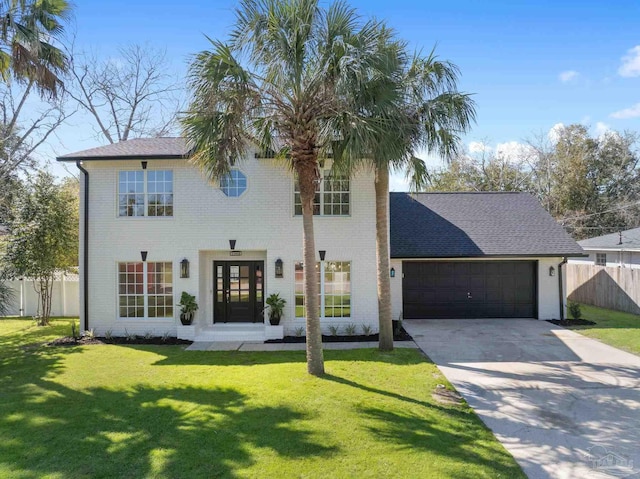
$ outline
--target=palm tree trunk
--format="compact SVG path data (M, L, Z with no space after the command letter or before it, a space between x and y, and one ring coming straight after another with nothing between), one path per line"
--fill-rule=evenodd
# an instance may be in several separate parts
M376 246L377 268L378 305L379 317L379 350L384 351L393 351L393 328L391 308L391 300L390 279L389 275L390 267L388 216L389 186L389 172L387 167L376 167L375 176L376 220Z
M303 250L304 272L304 292L306 312L306 344L307 368L309 373L316 376L322 376L324 372L324 362L322 344L322 337L319 316L317 271L315 267L316 261L313 221L313 206L318 178L316 161L300 161L295 163L300 187L300 195L302 207L303 225Z

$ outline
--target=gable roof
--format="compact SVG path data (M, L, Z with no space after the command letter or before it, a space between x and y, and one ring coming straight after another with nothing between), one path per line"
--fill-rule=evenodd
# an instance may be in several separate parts
M143 159L178 159L187 157L190 151L187 147L186 139L180 137L159 137L155 138L138 138L107 145L80 151L57 157L57 161L100 160Z
M527 193L505 193L482 192L478 193L390 193L390 237L392 258L436 258L508 256L583 256L583 250L545 210L533 196Z
M587 249L610 249L621 250L636 249L640 250L640 227L619 232L617 232L600 236L579 241L578 244ZM620 239L623 242L620 244Z

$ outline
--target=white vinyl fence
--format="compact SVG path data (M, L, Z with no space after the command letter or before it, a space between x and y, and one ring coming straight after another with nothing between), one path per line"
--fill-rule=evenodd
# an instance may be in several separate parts
M79 316L79 282L78 275L71 274L56 276L53 287L51 310L51 316ZM13 290L15 294L13 303L10 306L9 315L14 316L23 316L27 317L36 315L38 311L38 296L34 287L35 282L29 279L8 281L7 283Z

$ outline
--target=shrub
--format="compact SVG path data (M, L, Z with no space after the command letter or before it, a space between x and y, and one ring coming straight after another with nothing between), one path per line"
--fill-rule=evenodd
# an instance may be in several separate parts
M305 331L304 328L305 327L299 327L295 329L295 334L298 338L299 337L303 336Z
M345 332L348 336L352 336L356 334L357 327L355 324L351 323L346 326L345 327Z
M576 302L570 301L567 306L568 312L571 318L577 320L577 319L581 319L582 315L580 304Z
M371 325L362 325L362 329L363 335L368 336L372 334L372 330L373 330Z
M337 336L339 332L339 326L334 325L330 325L329 328L330 334L333 336Z

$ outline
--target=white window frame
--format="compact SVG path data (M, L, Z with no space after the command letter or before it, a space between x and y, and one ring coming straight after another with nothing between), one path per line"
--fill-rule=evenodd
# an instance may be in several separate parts
M331 170L326 169L322 171L322 181L317 185L316 194L319 195L319 202L317 203L319 207L319 213L313 215L316 217L347 217L351 216L352 208L351 181L350 177L341 175L331 178ZM337 214L329 213L325 215L325 206L330 205L340 205L341 207L346 203L332 203L334 202L325 203L325 194L334 194L334 191L325 191L325 184L328 179L331 181L348 181L349 187L347 191L340 190L339 195L345 194L345 193L349 195L349 200L347 204L349 213L343 214L344 213ZM293 186L293 212L294 216L299 217L303 215L295 210L301 203L296 202L296 197L299 197L300 192L297 179L294 175ZM314 206L316 203L314 200Z
M167 219L174 218L175 212L175 177L173 169L161 168L156 169L143 169L145 170L128 169L118 170L116 177L116 214L117 218L126 219L153 218L162 219ZM148 172L154 172L171 172L172 176L171 184L172 182L172 215L156 216L149 216L149 202L148 181ZM144 215L120 215L120 195L122 194L126 195L130 193L120 193L120 174L123 173L133 172L138 172L142 171L143 175L143 191L142 193L144 201L143 211Z
M316 262L316 266L319 266L319 318L322 320L328 319L329 320L335 321L351 319L353 316L353 304L352 300L353 296L351 286L352 285L351 276L353 262L350 260L335 260L331 261L324 261ZM349 316L325 316L326 300L326 290L325 275L327 263L349 263L349 296L350 300L349 309ZM306 316L298 316L296 311L297 307L296 300L299 295L296 287L299 283L296 279L296 272L295 268L297 263L305 263L302 261L294 261L294 270L293 274L294 280L294 316L296 320L304 320ZM304 298L304 291L301 296ZM306 302L304 307L306 311ZM333 293L331 296L335 296Z
M125 260L116 262L116 297L117 319L124 321L174 321L176 310L175 293L174 288L175 282L175 278L174 274L175 268L172 261L128 261ZM120 264L138 264L143 263L143 268L142 272L143 278L143 291L142 295L143 299L143 316L129 317L120 315L120 296L130 296L128 293L120 294ZM172 279L171 283L172 293L167 295L149 294L148 287L149 287L148 276L148 263L161 263L171 265L171 269ZM163 296L172 298L172 307L173 311L171 316L153 317L149 317L149 296ZM137 293L133 296L140 296Z
M600 266L606 266L607 262L607 254L605 253L596 253L595 255L595 259L594 264Z
M219 189L222 194L225 198L238 199L244 196L247 192L249 188L249 178L247 174L239 168L231 168L228 175L224 175L226 176L231 175L232 172L238 172L244 176L245 184L244 190L236 196L232 196L225 193L222 184L223 177L219 181Z

